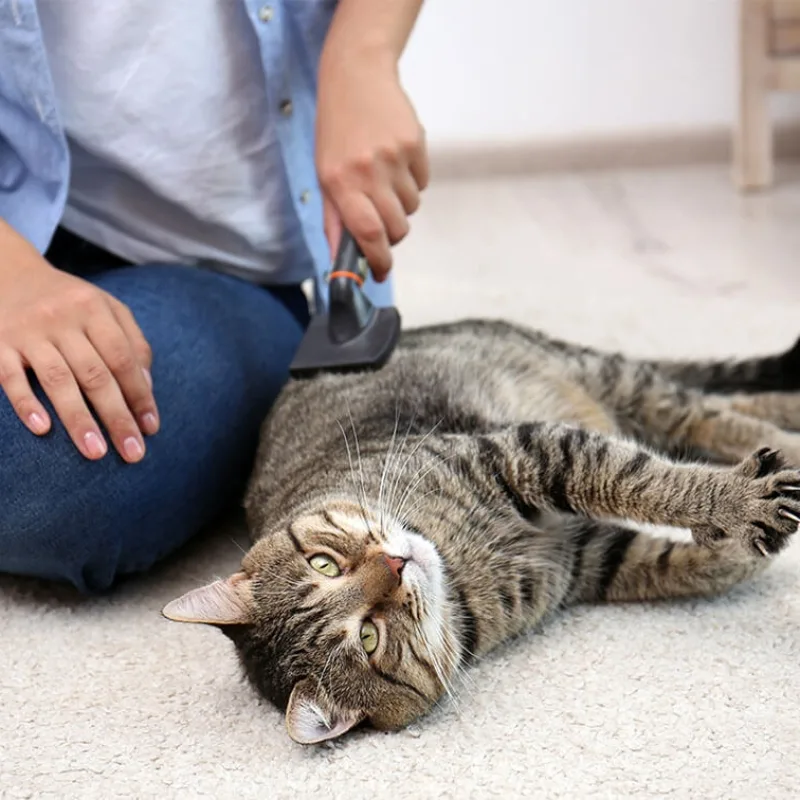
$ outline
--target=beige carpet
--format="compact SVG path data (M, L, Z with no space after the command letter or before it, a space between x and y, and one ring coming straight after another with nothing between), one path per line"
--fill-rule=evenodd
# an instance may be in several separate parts
M109 599L88 601L29 582L0 579L0 798L57 798L466 798L530 796L545 798L795 798L800 796L800 541L757 581L723 600L648 607L580 608L474 668L458 705L444 708L413 729L397 734L360 733L335 745L306 750L287 739L279 713L259 703L240 679L230 644L215 630L170 624L159 616L159 607L179 593L236 567L245 536L225 530L197 542L149 576L127 584ZM574 339L651 354L741 354L782 348L800 331L800 180L797 172L767 197L742 200L731 192L722 167L678 171L561 177L513 182L439 185L430 190L412 237L398 252L399 301L408 323L479 314L512 317Z

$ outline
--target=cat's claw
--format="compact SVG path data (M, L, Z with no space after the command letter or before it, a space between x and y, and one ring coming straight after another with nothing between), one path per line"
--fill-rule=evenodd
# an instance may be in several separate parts
M799 516L784 508L780 508L778 511L778 514L799 524L800 524L800 516Z
M789 543L790 538L796 534L800 525L800 469L785 467L785 460L779 452L764 448L743 461L728 474L729 483L725 501L717 507L717 511L707 523L693 528L694 539L700 544L714 548L722 540L730 538L736 540L755 557L775 555Z

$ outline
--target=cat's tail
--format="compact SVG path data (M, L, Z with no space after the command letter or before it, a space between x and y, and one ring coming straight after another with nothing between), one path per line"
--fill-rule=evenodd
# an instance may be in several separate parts
M576 558L572 568L573 586L566 603L651 601L674 598L700 597L718 595L759 573L768 565L771 559L748 553L735 542L723 542L713 549L654 535L618 524L588 520L574 520L568 532L576 546Z
M781 354L738 360L698 362L682 361L666 361L646 362L665 376L685 386L723 394L738 392L746 393L792 391L800 390L800 338L792 347Z

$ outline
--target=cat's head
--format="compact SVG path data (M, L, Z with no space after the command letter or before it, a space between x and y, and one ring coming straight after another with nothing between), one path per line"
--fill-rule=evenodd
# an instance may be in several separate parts
M400 729L430 709L444 693L456 670L459 646L454 634L443 564L435 547L425 537L362 511L361 505L330 501L318 510L306 513L260 539L243 560L241 572L192 591L168 604L162 613L172 620L218 625L235 643L247 673L257 690L286 713L287 732L297 742L309 744L336 738L364 720L380 730Z

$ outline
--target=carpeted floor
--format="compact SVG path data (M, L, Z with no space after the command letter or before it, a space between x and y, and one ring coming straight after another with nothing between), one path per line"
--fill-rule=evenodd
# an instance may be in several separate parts
M279 713L259 703L241 679L228 640L212 629L171 624L158 615L163 604L188 588L235 569L247 538L235 528L207 535L147 577L127 582L109 599L87 600L28 581L0 578L0 798L392 798L540 797L545 798L795 798L800 796L800 541L762 577L722 600L671 605L579 608L474 667L457 705L448 705L412 729L396 734L359 733L335 745L304 749L288 740ZM715 355L778 350L800 333L800 172L765 198L740 199L730 191L724 168L694 169L441 185L430 190L412 236L398 251L399 303L409 324L476 314L511 317L570 338L644 354Z

